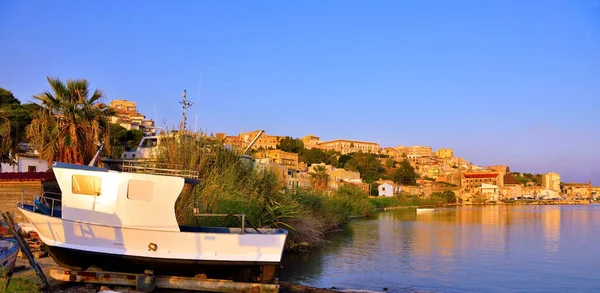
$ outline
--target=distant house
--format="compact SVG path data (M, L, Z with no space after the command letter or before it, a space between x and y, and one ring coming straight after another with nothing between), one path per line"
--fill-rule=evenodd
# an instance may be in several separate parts
M37 153L24 153L22 154L17 154L15 162L11 163L2 163L0 167L0 172L3 173L30 172L45 172L49 169L47 161L43 160L40 160Z
M399 193L403 190L400 186L396 185L386 182L384 182L378 186L378 195L380 196L391 197L395 195L393 194Z

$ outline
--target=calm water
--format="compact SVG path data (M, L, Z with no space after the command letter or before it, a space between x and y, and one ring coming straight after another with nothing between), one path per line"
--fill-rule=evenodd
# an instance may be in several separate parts
M373 218L353 221L344 231L330 237L331 242L320 249L304 255L289 255L285 257L281 280L319 287L381 291L385 287L391 292L600 292L600 204L579 206L497 206L445 208L418 214L414 209L381 212Z

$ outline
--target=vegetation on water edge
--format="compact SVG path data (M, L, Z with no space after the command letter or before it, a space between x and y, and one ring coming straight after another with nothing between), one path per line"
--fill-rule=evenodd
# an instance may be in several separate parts
M391 197L382 197L370 198L370 201L373 206L377 208L400 207L413 207L438 206L457 202L454 192L448 190L441 193L434 193L428 197L422 197L415 195L402 194Z
M287 189L284 181L277 176L276 170L258 167L252 162L224 147L220 141L204 136L198 137L181 135L169 140L159 146L158 158L160 162L187 166L199 172L200 182L193 189L186 188L176 204L176 213L178 221L181 225L198 226L210 226L241 227L241 219L232 215L242 213L246 215L246 228L283 228L289 231L286 250L300 250L316 246L323 242L325 233L347 223L351 218L369 216L380 206L379 202L369 198L367 194L359 188L351 186L344 186L335 191L321 191L314 189ZM444 198L435 196L430 199L423 199L408 197L396 197L382 200L389 206L443 204ZM222 214L231 215L223 217L196 217L193 213L195 207L199 213Z

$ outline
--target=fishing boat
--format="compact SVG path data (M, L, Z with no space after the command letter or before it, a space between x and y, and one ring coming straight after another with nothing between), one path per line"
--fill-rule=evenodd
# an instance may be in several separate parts
M17 256L19 250L19 246L16 240L12 238L2 238L0 241L0 266L4 272L4 273L8 273L12 272L16 262Z
M246 228L243 214L240 227L193 227L178 225L175 213L175 203L183 190L189 190L199 182L197 172L183 169L170 169L147 163L143 166L125 161L119 170L93 166L97 157L88 165L81 165L56 162L51 165L61 191L61 197L38 196L32 204L20 203L17 207L31 223L41 239L48 248L50 256L61 266L73 270L86 270L90 265L109 271L142 273L146 270L153 270L155 274L191 276L203 274L210 278L224 278L245 281L272 282L281 259L288 230L277 228Z
M432 208L417 208L416 211L418 213L428 212L432 212L435 210Z

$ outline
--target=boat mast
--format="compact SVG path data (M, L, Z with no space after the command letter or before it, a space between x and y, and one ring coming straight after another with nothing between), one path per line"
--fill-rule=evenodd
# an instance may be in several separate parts
M180 127L182 130L186 130L187 126L187 109L193 105L195 103L187 101L186 96L187 98L187 94L185 88L184 91L182 95L183 99L180 103L183 104L183 113L182 122L180 126Z

